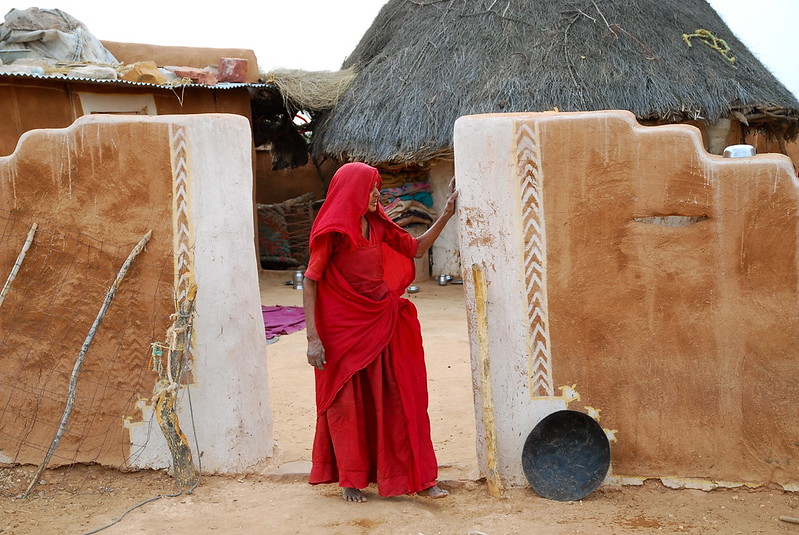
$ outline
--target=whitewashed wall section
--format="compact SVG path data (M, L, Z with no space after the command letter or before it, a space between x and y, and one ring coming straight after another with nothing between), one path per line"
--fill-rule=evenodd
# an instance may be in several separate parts
M202 454L203 471L213 473L241 473L270 458L274 448L266 366L266 350L255 256L252 216L252 172L250 130L247 118L232 115L208 114L193 116L167 116L143 120L169 123L173 189L173 230L175 295L178 305L186 296L189 274L198 285L192 354L191 405L184 387L179 396L178 415L195 457ZM142 468L162 468L170 466L171 457L153 415L150 400L144 399L139 404L142 414L142 422L129 424L132 466ZM194 451L197 443L201 452Z
M477 446L481 474L486 475L489 469L496 470L505 486L520 486L527 484L521 465L521 455L524 442L535 425L548 414L565 408L577 394L566 388L559 388L553 383L547 311L546 278L546 229L544 224L542 188L543 179L537 133L532 123L520 122L512 116L464 116L455 123L455 169L459 192L459 229L471 347L476 414L481 416L487 408L493 416L496 440L496 467L489 467L491 456L487 450L485 420L478 417ZM483 384L480 371L485 365L477 351L475 301L475 286L471 275L473 266L484 269L487 295L488 354L491 388ZM494 392L491 400L483 395L488 391Z
M505 485L526 485L520 459L525 438L543 416L580 399L579 386L592 398L573 408L597 417L605 409L606 434L614 445L612 480L636 484L647 478L659 478L665 485L697 488L774 484L795 490L795 430L788 415L795 413L795 376L797 237L796 173L785 156L764 155L734 161L705 153L698 130L688 126L641 127L629 112L609 111L592 113L463 116L455 124L455 170L460 192L459 229L464 272L477 265L486 274L486 307L471 277L465 277L478 431L478 458L483 476L498 474ZM675 227L661 220L691 220L690 226ZM659 301L663 314L650 314L651 304ZM569 376L582 385L555 383ZM602 332L604 337L594 340L589 334ZM605 404L595 408L582 405L589 402ZM663 277L663 266L675 267Z

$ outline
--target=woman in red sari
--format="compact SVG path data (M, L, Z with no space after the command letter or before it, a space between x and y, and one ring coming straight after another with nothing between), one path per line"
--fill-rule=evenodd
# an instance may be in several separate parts
M311 256L305 275L303 295L308 343L307 360L315 369L317 418L309 483L314 484L338 482L346 501L366 502L362 489L374 482L381 496L421 493L438 499L449 494L437 485L438 466L430 435L426 373L420 328L414 304L400 297L415 277L413 257L421 257L431 246L454 213L457 193L451 191L442 215L420 238L415 238L391 221L378 201L381 179L376 169L360 162L342 165L332 179L325 201L315 220L310 237Z

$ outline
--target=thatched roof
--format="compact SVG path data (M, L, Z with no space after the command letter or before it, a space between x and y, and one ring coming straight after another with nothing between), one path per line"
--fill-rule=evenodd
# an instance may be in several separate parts
M314 131L313 154L369 162L421 162L452 151L453 121L466 114L549 110L576 111L611 109L630 109L641 121L670 122L699 119L712 122L730 116L788 139L796 138L799 101L752 55L704 0L389 0L343 66L355 68L358 74L338 102Z
M261 78L267 83L276 86L283 97L287 109L300 110L328 110L335 106L355 77L355 71L352 67L333 72L329 71L308 71L292 69L276 69L261 74Z

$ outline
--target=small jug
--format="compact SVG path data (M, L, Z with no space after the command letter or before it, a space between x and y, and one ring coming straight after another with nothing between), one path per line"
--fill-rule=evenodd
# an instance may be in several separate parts
M304 270L295 270L293 278L293 288L296 290L303 290Z

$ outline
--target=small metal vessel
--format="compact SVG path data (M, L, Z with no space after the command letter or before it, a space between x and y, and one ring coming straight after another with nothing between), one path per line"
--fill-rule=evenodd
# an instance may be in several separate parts
M295 270L293 278L293 288L296 290L303 290L304 270Z
M728 158L733 158L750 157L755 156L757 150L753 146L746 144L739 144L726 147L723 153L723 157Z

